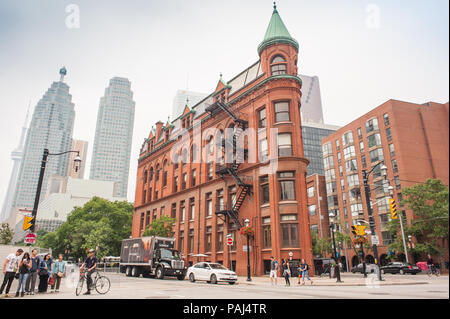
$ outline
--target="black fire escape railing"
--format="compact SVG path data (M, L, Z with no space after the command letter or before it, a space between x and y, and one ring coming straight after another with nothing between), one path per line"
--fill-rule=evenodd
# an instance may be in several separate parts
M216 215L221 216L229 217L241 228L242 224L239 218L239 212L247 196L250 194L252 185L246 184L238 173L240 165L244 163L248 150L237 148L237 142L248 125L247 121L241 119L232 112L225 103L218 101L205 109L213 116L222 110L232 118L235 124L234 134L232 143L224 139L222 143L222 147L226 148L227 144L232 147L234 156L231 164L220 164L216 165L216 174L217 174L223 177L228 176L232 176L236 181L240 189L233 204L225 204L220 207L216 206Z

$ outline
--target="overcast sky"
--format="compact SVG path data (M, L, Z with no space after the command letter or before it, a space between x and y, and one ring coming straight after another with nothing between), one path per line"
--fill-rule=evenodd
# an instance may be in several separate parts
M138 151L153 124L159 120L165 121L171 112L173 99L178 88L208 93L213 92L222 71L227 81L258 60L257 47L263 38L272 13L272 0L167 0L163 1L143 0L90 0L0 0L0 169L0 203L3 202L12 166L10 153L17 145L29 101L33 108L54 80L58 80L58 69L65 64L68 71L66 79L75 104L76 117L73 138L90 141L86 177L88 177L99 100L112 77L117 76L130 78L136 104L136 114L129 181L129 200L134 201L135 185ZM300 44L299 70L301 74L319 76L326 124L344 125L391 98L418 103L433 101L445 103L449 101L449 0L385 0L381 1L347 0L280 0L277 7L291 34ZM65 12L69 4L76 4L79 9L79 28L68 28L77 24L72 11Z

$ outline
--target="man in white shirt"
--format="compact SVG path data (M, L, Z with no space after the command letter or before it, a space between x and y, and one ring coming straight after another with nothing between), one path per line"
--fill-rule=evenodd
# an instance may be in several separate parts
M14 253L9 254L5 260L3 267L3 269L4 279L0 289L0 298L2 297L3 291L6 285L5 297L9 297L9 291L12 283L15 277L15 274L18 268L18 266L20 258L18 258L22 255L23 251L23 250L19 248L14 255Z

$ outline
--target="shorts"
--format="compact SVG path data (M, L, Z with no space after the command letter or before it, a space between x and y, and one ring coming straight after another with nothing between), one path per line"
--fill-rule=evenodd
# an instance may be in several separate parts
M277 278L277 271L275 270L271 270L270 274L270 278Z

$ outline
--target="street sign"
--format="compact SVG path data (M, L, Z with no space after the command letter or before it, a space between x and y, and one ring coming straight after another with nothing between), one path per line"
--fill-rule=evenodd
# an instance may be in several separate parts
M232 246L233 244L233 238L232 237L228 237L227 240L227 244L228 246Z
M34 244L36 240L36 235L32 233L30 233L26 235L24 241L27 244Z
M24 217L23 230L25 231L31 228L33 224L32 222L34 218L30 216L26 216Z
M379 243L379 239L377 235L373 235L372 234L371 239L373 245L377 245L378 247Z

